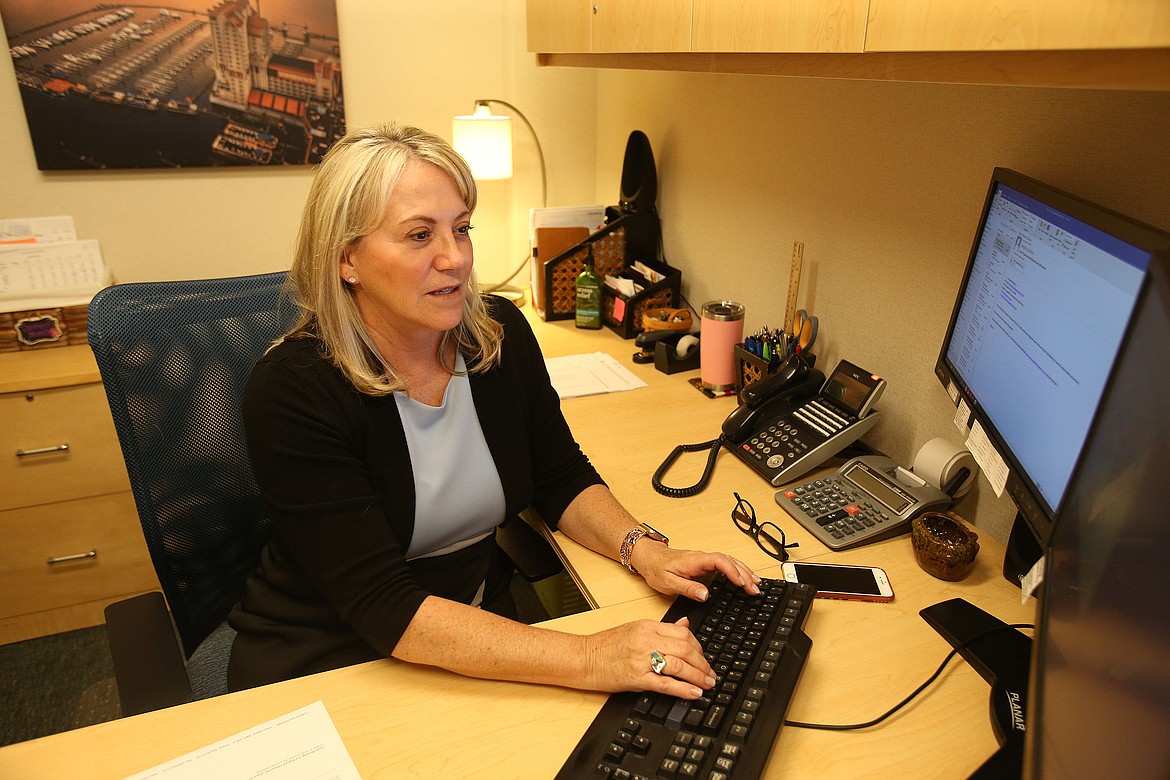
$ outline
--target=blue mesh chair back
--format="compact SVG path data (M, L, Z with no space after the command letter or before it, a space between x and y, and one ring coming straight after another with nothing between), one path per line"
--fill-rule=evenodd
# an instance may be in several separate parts
M240 406L243 389L253 366L270 344L291 326L296 308L281 295L285 272L236 278L120 284L103 290L90 302L87 337L100 369L150 555L187 657L224 619L241 596L244 580L257 564L269 534L270 521L256 487L247 456Z

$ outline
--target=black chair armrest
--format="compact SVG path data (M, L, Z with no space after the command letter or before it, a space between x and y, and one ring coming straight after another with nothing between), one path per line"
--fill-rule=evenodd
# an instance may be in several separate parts
M185 667L185 660L163 594L152 592L110 604L105 609L106 626L122 713L125 717L192 701L194 697Z
M563 568L563 564L548 541L523 517L511 517L497 527L496 536L497 544L513 562L520 573L530 582L536 582L559 573Z

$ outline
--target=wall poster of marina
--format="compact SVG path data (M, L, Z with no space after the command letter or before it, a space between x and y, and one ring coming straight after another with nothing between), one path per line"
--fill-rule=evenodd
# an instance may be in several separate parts
M188 0L188 6L96 3L91 0L0 0L0 10L40 171L315 164L333 142L345 133L344 103L335 0Z

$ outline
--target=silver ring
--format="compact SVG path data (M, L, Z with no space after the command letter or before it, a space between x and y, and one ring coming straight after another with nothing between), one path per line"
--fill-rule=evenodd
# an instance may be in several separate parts
M662 674L665 667L666 661L665 657L659 652L655 650L650 653L650 667L653 672L660 675Z

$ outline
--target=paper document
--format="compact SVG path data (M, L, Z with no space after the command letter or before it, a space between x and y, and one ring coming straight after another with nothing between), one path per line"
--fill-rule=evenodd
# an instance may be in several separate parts
M38 217L18 219L0 219L0 248L10 245L16 245L72 241L77 239L73 217L67 216L58 216L56 217Z
M623 391L646 386L647 384L607 353L597 352L590 354L581 354L547 359L546 363L552 383L561 399L597 394Z
M0 311L20 311L41 308L88 304L94 295L109 284L109 276L103 261L98 240L88 240L12 245L0 251Z
M133 776L126 780L142 780L157 778L168 780L203 780L210 777L219 780L250 780L263 777L278 780L360 780L360 776L322 702L318 701L303 708Z

